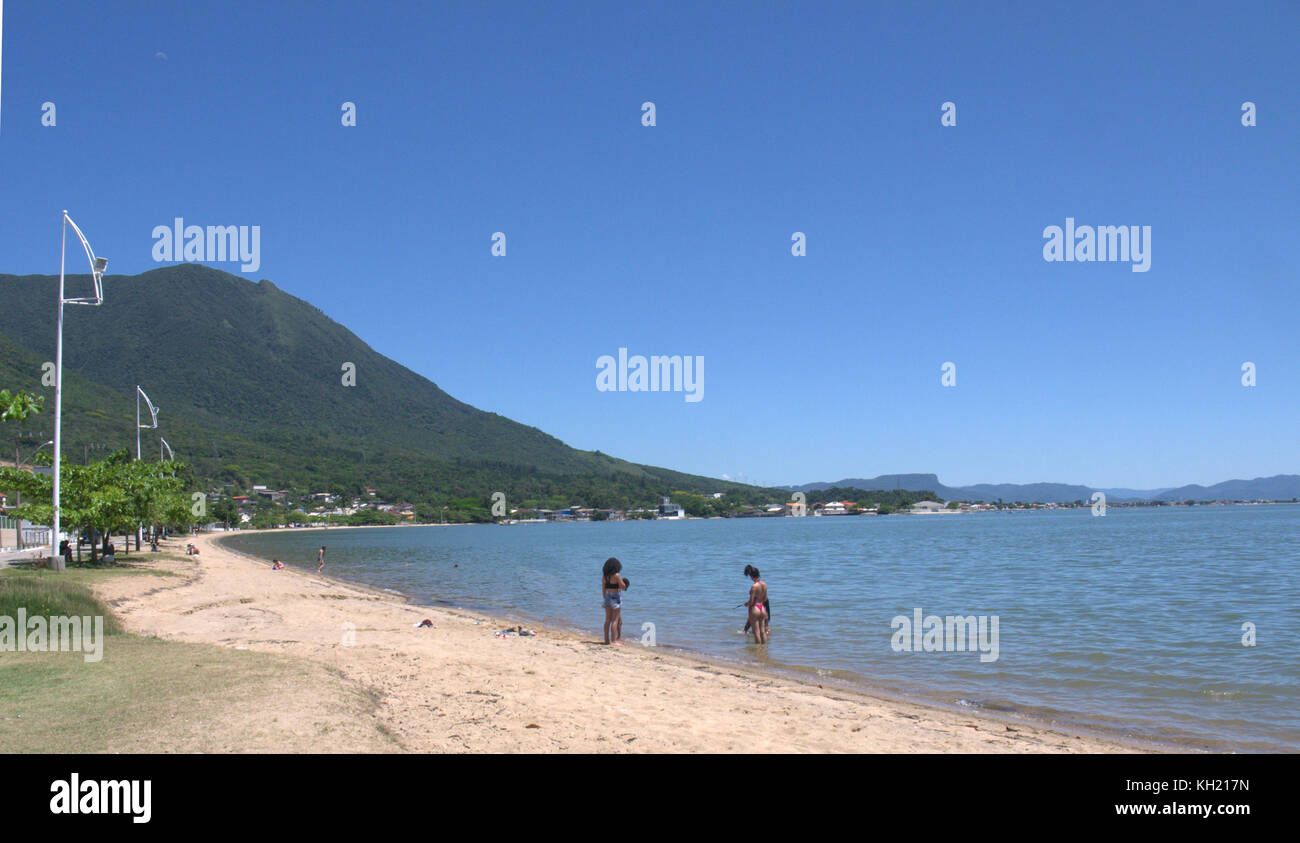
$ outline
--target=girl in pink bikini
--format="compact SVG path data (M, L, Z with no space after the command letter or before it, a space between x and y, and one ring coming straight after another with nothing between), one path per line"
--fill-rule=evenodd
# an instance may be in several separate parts
M760 578L759 570L751 565L747 565L744 572L753 582L746 605L749 609L748 623L755 635L756 643L763 644L767 642L767 621L768 615L766 605L768 599L767 594L767 586Z

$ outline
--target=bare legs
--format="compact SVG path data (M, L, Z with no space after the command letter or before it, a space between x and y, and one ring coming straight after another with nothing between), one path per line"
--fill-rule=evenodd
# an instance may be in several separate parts
M621 609L613 609L605 607L604 640L605 644L621 645L621 634L622 630Z

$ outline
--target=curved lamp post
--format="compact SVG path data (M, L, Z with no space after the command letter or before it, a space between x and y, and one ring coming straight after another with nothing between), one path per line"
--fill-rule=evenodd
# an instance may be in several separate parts
M56 347L55 396L52 507L53 511L50 542L50 566L56 570L63 570L64 562L58 551L60 528L61 418L64 305L77 305L98 306L103 303L102 281L107 262L105 258L97 257L83 234L65 209L62 213L62 228ZM77 236L83 248L91 269L94 291L93 297L66 298L65 292L66 234L69 225Z
M27 462L34 465L33 461L37 453L39 453L45 447L54 443L54 440L50 440L43 443L34 450L30 456ZM21 468L22 463L17 460L17 453L16 451L15 466L16 470Z
M137 433L137 460L142 459L140 430L147 429L157 429L158 425L157 416L159 410L155 407L139 385L137 385L136 393L137 415L136 423ZM140 424L140 402L142 398L149 412L151 420L149 424Z

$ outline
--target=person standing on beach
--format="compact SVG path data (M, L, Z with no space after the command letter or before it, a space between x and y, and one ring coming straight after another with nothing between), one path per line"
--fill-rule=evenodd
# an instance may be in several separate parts
M759 570L751 565L747 565L743 572L753 581L746 605L749 609L748 625L752 627L755 635L756 643L762 644L767 643L768 633L767 621L768 617L765 605L767 601L767 585L761 580Z
M622 564L617 558L611 557L604 564L602 571L602 580L601 591L603 604L605 611L604 634L604 644L621 646L621 593L628 588L629 583L621 574Z
M318 573L322 573L325 562L325 556L326 548L325 546L321 546L318 552Z

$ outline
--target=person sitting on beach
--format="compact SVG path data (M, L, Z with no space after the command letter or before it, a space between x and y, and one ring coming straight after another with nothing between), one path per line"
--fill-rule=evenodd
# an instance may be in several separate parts
M747 565L744 572L753 582L746 605L749 609L749 616L748 625L753 627L756 643L762 644L767 642L767 627L768 615L765 605L767 601L767 585L761 580L759 570L751 565Z
M617 558L611 557L603 565L601 591L603 604L605 611L604 644L621 646L621 593L628 588L629 582L621 576L622 564Z
M271 570L276 571L282 570L285 566L277 559L273 559L273 564Z

